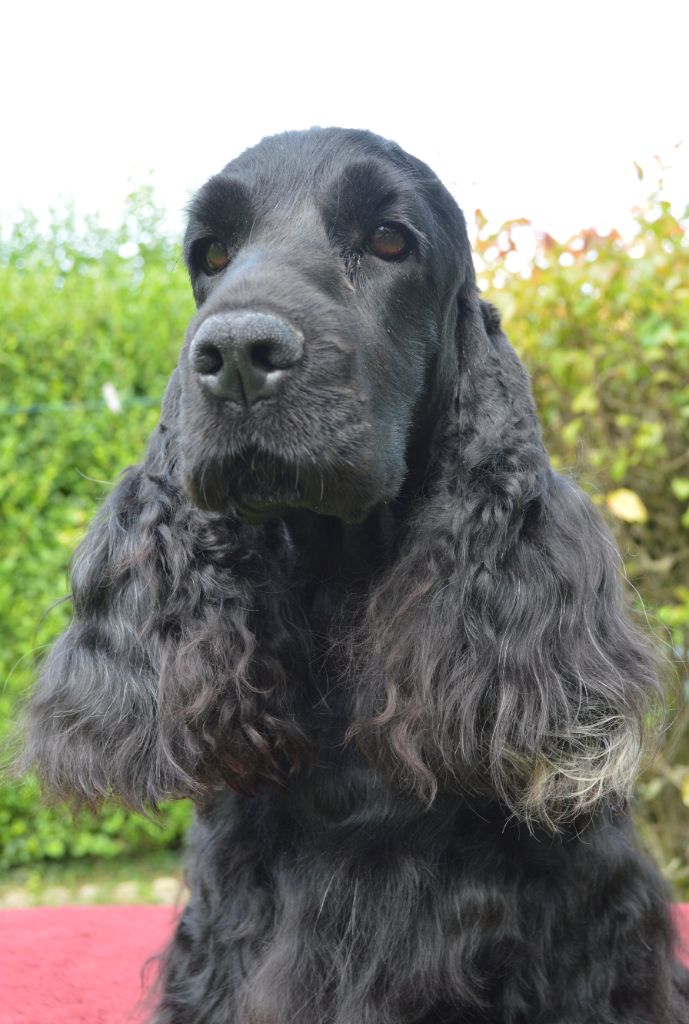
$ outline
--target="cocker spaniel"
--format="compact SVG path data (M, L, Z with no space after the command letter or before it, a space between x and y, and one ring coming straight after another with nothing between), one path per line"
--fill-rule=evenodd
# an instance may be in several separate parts
M497 311L479 298L463 215L432 170L394 144L363 131L315 129L267 138L209 180L192 201L184 249L197 306L143 463L125 471L76 555L73 567L74 621L51 650L30 706L26 758L51 794L92 804L112 796L137 809L189 795L197 807L189 867L190 898L163 959L155 1022L165 1024L687 1024L689 979L678 965L666 887L637 845L628 814L630 789L663 700L652 655L623 610L618 555L604 526L576 485L554 473L544 449L526 374L501 329Z

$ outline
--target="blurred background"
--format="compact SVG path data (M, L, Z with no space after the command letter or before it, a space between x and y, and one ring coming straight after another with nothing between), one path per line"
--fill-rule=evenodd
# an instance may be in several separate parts
M69 619L67 568L71 553L121 469L140 457L193 307L178 246L185 204L194 189L244 148L270 132L328 124L368 128L395 139L437 170L466 212L483 292L500 306L508 333L530 371L550 453L557 467L576 476L610 522L622 550L636 612L664 649L669 675L689 697L689 113L686 80L687 3L486 3L474 10L444 3L254 4L210 1L199 7L125 0L117 5L38 2L0 15L3 157L0 163L0 741L7 736L47 646ZM62 902L168 902L179 893L181 847L191 808L178 802L150 821L113 807L74 819L65 809L45 807L31 781L0 784L0 907ZM681 897L689 900L689 724L678 702L674 737L638 785L636 812L644 840Z

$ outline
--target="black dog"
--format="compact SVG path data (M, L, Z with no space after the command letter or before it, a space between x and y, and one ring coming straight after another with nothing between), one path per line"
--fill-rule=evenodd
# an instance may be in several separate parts
M685 1024L689 1019L689 978L677 965L666 888L636 845L625 807L646 738L662 703L652 656L624 616L615 547L582 493L548 466L525 372L501 331L496 312L478 297L463 216L432 171L394 145L364 132L329 129L275 136L242 155L202 188L192 203L184 249L198 306L145 460L126 472L76 556L73 575L74 620L49 657L31 706L27 757L51 792L93 803L112 795L135 807L190 794L199 808L190 867L191 898L165 957L156 1021L163 1024Z

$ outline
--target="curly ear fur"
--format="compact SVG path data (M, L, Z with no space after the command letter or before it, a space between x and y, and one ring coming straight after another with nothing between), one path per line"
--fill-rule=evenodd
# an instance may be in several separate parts
M521 819L553 829L604 802L624 802L639 765L646 733L663 701L652 654L626 619L620 591L620 560L611 538L586 498L575 486L552 471L542 444L527 375L500 329L499 315L469 288L460 298L457 328L459 374L452 401L435 441L434 463L421 509L410 524L400 558L373 591L353 651L359 674L359 719L353 728L367 752L428 800L445 787L497 795Z
M111 794L136 807L153 805L166 796L197 795L220 778L236 788L252 788L260 778L278 778L287 763L297 764L306 747L298 725L285 712L285 664L299 664L294 638L304 633L290 622L290 611L273 597L265 608L255 582L258 567L265 578L265 560L280 554L280 538L268 536L268 528L240 526L229 518L196 511L179 487L176 438L166 423L176 419L177 385L174 375L166 397L161 423L151 439L144 463L126 471L76 554L72 572L74 619L48 656L28 711L27 741L20 768L37 770L45 789L58 797L93 803ZM257 621L261 621L266 635L257 643ZM270 567L273 580L280 575L280 562Z

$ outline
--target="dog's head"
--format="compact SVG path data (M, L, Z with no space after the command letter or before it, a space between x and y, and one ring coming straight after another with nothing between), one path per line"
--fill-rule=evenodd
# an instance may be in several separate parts
M397 496L407 475L408 453L443 404L438 367L453 339L458 289L473 278L470 253L461 211L429 168L394 145L366 132L319 129L269 138L236 159L205 184L192 201L184 251L199 311L189 327L180 362L179 428L184 485L196 505L256 522L297 506L350 521L362 521L374 507Z

